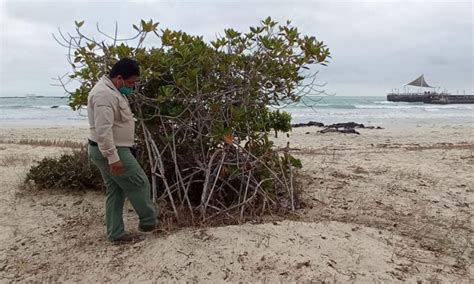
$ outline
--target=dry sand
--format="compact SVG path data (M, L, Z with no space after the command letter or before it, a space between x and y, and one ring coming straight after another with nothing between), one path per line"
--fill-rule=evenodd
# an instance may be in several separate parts
M83 141L88 130L80 128L2 128L0 138L0 281L136 281L140 280L218 282L340 282L392 282L407 281L472 283L474 272L472 262L474 187L474 126L466 124L425 125L387 125L382 129L361 129L361 135L318 134L319 128L296 128L290 138L293 153L304 162L302 174L307 206L298 212L301 217L297 222L288 220L259 224L183 230L163 235L147 235L145 240L132 245L113 246L105 241L103 193L87 193L26 191L19 188L27 169L42 157L58 155L71 149L20 144L22 139L53 139ZM125 211L126 227L136 232L137 220L128 203ZM287 137L276 139L277 145L286 146Z

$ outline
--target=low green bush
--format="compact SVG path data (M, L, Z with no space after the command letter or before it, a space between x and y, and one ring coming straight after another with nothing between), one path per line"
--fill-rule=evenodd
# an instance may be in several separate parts
M68 154L64 154L57 158L45 158L36 165L30 168L26 177L26 183L32 183L36 189L46 189L55 188L77 190L102 190L103 188L101 176L97 167L89 160L86 147L85 147Z

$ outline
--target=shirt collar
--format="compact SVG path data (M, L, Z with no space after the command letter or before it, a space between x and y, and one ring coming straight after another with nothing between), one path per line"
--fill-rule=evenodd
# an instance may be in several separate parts
M104 75L101 79L104 83L106 86L119 93L118 89L117 89L113 83L107 75Z
M126 96L121 94L110 79L107 75L104 75L101 79L102 82L108 87L112 90L114 91L115 95L119 97L119 98L126 99L124 100L128 102L128 98L126 98Z

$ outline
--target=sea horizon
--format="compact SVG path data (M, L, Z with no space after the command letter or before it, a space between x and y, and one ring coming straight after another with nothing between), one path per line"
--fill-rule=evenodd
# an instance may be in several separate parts
M362 123L368 125L388 125L396 123L471 123L474 110L474 104L456 104L440 105L419 103L391 102L387 101L385 96L305 96L300 103L294 103L284 106L270 106L271 109L289 112L292 116L292 123L306 123L310 121L316 121L326 124L348 122ZM72 126L87 127L87 106L77 111L73 111L68 104L69 97L45 96L43 97L0 97L0 117L2 126L11 127L21 126L42 127Z

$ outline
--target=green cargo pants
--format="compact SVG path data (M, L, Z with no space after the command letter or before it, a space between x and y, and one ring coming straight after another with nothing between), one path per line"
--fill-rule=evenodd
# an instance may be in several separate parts
M139 217L139 226L152 226L157 223L155 207L150 197L150 185L147 176L132 154L129 147L117 147L118 154L124 166L124 171L122 176L116 176L111 174L109 168L108 161L100 152L97 146L88 145L88 149L89 157L99 169L106 186L106 222L107 236L108 240L113 241L121 237L125 232L123 218L123 208L126 196L128 198Z

